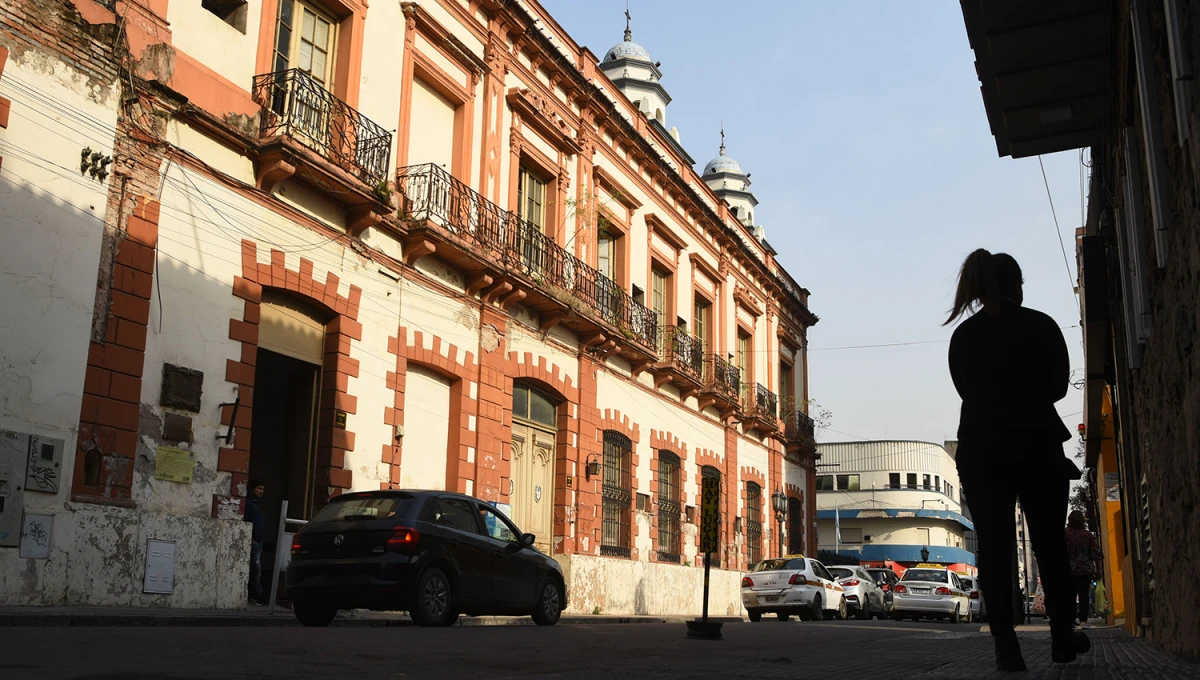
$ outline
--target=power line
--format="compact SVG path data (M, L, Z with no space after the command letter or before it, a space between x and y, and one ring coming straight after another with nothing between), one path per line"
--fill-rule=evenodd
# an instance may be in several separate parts
M950 339L917 341L873 344L856 345L809 348L808 352L819 351L830 351L894 347L933 344L937 344L950 343ZM1078 325L1067 325L1063 326L1059 326L1060 330L1065 329L1078 328Z
M1075 293L1076 285L1069 262L1054 205L1043 161L1040 154L1038 160L1050 206L1054 223L1056 236L1058 237L1065 267L1072 292Z

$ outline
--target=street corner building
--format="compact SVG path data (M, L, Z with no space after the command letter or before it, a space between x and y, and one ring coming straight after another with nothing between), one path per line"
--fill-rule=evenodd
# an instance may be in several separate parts
M1200 659L1200 583L1198 579L1200 508L1200 392L1197 311L1200 298L1200 233L1197 229L1200 181L1197 175L1200 134L1194 75L1200 70L1199 15L1196 4L1171 0L1110 0L1092 3L1009 3L998 0L961 0L967 31L975 56L986 111L1000 156L1023 157L1079 149L1090 170L1086 223L1076 231L1078 286L1086 368L1084 418L1079 430L1085 441L1090 525L1101 537L1110 620L1190 660Z
M949 442L946 446L918 441L858 441L823 443L817 446L823 471L816 474L818 549L866 566L888 568L900 572L919 563L938 563L964 574L975 575L974 526L963 502L954 456L955 442Z
M286 546L279 513L302 520L339 493L392 488L447 489L496 503L563 565L575 612L683 614L699 611L702 577L697 506L702 476L720 478L721 549L713 555L712 612L740 613L739 572L769 554L816 551L813 423L807 414L808 292L783 269L754 214L759 200L723 141L701 173L668 123L666 79L628 24L602 59L577 44L535 0L430 0L368 4L364 0L11 0L0 6L0 227L10 243L0 253L4 324L0 324L0 600L10 604L233 608L245 603L251 526L242 521L251 479L265 484L265 566Z

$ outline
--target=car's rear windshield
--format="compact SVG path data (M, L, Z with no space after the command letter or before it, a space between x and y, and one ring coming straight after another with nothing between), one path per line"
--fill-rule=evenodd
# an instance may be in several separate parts
M342 521L398 518L405 516L414 497L410 494L400 494L391 493L384 495L351 496L336 498L320 510L310 522L315 523Z
M770 559L761 561L754 567L753 572L781 571L786 570L803 571L805 568L805 559L785 559Z
M972 579L960 577L960 581L965 589L972 589L974 586Z
M926 569L909 569L904 574L901 580L908 581L930 581L934 582L947 583L947 572L942 570Z
M850 577L854 575L850 569L844 568L831 567L827 567L828 571L837 578L845 578Z

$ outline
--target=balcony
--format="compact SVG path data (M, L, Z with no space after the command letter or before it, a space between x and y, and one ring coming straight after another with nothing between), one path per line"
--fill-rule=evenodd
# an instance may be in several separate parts
M681 398L685 399L696 394L702 385L704 366L704 357L701 339L689 334L684 326L665 326L662 335L658 361L653 368L656 375L655 381L657 388L667 384L673 384L679 387Z
M566 251L532 224L499 207L437 165L427 164L400 168L395 184L401 197L400 220L409 225L404 258L410 265L424 255L433 254L464 272L468 281L467 292L505 307L518 303L540 314L543 333L559 323L577 332L584 345L624 356L637 366L657 362L660 332L656 315L607 277Z
M722 418L728 418L736 414L740 409L739 395L741 387L741 373L736 366L715 354L709 354L704 359L704 366L701 387L699 391L699 409L703 410L710 406L714 406L720 411Z
M374 204L380 206L385 204L392 135L332 94L310 74L297 68L254 77L254 100L262 106L260 134L261 141L258 176L259 188L269 192L280 180L294 175L319 189L326 191L351 207Z
M778 396L764 386L758 383L746 386L743 406L746 416L744 421L748 427L763 432L770 432L778 429Z
M783 417L784 425L784 441L789 452L801 452L808 453L815 452L815 425L813 420L804 412L800 410L792 410Z

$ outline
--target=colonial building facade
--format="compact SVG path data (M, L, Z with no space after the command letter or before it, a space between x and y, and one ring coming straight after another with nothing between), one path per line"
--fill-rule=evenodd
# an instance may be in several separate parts
M0 597L8 603L231 607L244 603L249 530L241 520L250 479L266 484L267 565L275 549L280 508L301 520L337 494L365 489L428 488L465 492L497 504L564 566L573 610L612 613L687 613L699 608L698 493L703 475L721 478L722 550L714 555L713 610L740 612L739 571L779 550L814 551L813 426L807 412L808 293L782 268L755 217L748 177L722 146L701 174L665 120L669 99L658 67L629 31L602 59L577 44L535 0L436 0L370 4L362 0L53 0L17 0L0 9L0 104L0 225L22 245L0 252L6 323L0 325L6 500L0 532Z

